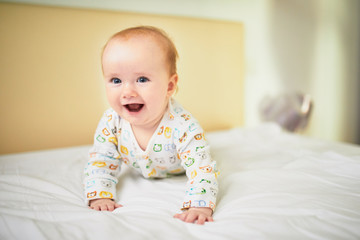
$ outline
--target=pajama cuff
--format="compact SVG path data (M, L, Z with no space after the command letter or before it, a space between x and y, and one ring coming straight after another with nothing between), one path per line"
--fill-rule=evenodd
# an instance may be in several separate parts
M115 191L112 191L107 188L105 189L94 189L87 191L85 191L85 202L89 207L89 203L91 200L100 199L108 199L115 200Z
M201 200L193 199L191 200L185 200L183 203L181 210L186 210L190 208L197 207L206 207L210 208L214 211L216 206L215 199L214 201L206 200Z

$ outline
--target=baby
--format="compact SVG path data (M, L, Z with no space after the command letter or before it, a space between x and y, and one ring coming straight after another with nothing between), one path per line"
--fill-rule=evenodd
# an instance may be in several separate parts
M217 178L216 163L211 159L209 146L205 139L203 131L196 119L172 98L177 88L178 77L176 67L177 51L173 43L163 31L154 27L141 26L124 30L112 36L105 46L102 55L102 67L105 83L107 96L111 109L107 110L100 121L95 134L93 147L90 151L90 159L86 166L84 183L86 201L90 208L100 211L110 211L123 206L116 202L116 187L121 164L126 164L137 171L146 178L163 178L186 172L188 179L182 208L183 212L173 216L186 222L203 224L207 221L213 221L212 214L215 207L218 188Z

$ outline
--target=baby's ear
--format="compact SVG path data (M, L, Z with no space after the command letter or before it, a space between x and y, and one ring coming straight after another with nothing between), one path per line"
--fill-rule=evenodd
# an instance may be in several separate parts
M176 92L178 79L178 75L176 73L172 75L169 81L168 86L168 95L169 97L173 95Z

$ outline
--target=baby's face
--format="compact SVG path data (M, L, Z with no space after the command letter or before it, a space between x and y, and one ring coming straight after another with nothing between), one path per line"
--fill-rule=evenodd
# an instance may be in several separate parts
M169 75L169 69L164 52L157 41L149 37L138 37L125 40L118 39L110 41L104 51L102 60L103 70L107 96L111 107L123 118L129 122L134 127L156 128L159 123L167 107L168 101L170 97L176 89L177 78L177 74Z

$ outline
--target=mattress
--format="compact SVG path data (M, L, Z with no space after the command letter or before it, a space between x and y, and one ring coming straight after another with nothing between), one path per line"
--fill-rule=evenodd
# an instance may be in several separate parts
M124 165L117 188L119 202L124 206L112 212L98 212L90 209L84 204L82 180L84 168L90 146L83 146L0 156L0 239L180 239L351 239L360 239L360 146L319 140L285 132L276 125L267 124L254 128L236 128L224 131L208 132L207 138L211 146L212 155L220 169L218 204L213 216L215 221L200 225L185 223L173 217L180 209L185 189L186 175L163 179L145 179Z

